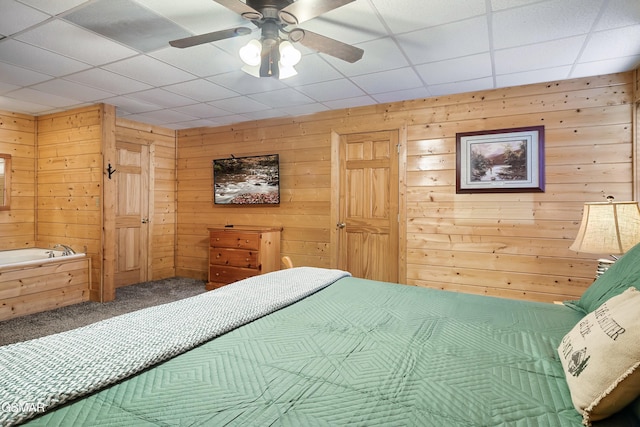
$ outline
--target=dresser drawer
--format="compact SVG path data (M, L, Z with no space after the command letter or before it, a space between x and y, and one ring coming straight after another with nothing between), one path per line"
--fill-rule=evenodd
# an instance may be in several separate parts
M224 265L255 269L259 269L258 258L258 252L250 250L239 249L217 248L210 248L209 260L211 265Z
M216 287L234 282L250 277L260 274L259 271L255 269L250 269L237 267L217 265L210 265L209 270L209 282L213 283L215 288Z
M260 247L260 233L234 232L219 232L210 234L210 246L213 247L236 248L258 250Z

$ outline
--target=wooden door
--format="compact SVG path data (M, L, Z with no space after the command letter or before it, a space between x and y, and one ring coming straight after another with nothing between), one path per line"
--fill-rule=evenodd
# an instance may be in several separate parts
M115 286L118 287L148 281L148 275L149 209L149 147L145 145L134 144L120 141L116 141L116 155L117 161L112 178L116 180L116 194L115 244Z
M338 267L351 272L353 276L376 280L398 282L398 205L398 131L381 131L375 132L343 135L340 142L339 153L340 174L339 183L340 192L339 201L338 242Z

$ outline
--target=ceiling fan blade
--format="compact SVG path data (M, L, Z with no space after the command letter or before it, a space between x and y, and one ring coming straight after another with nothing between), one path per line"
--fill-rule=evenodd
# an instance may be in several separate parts
M298 28L296 28L289 33L289 40L293 42L298 42L305 46L318 51L343 60L350 63L354 63L362 58L364 51L356 47L322 35Z
M228 29L189 37L181 39L170 41L169 44L174 47L179 48L185 48L220 40L249 34L253 31L247 27L238 27L236 28Z
M295 25L314 18L320 15L352 2L355 0L298 0L278 11L280 19L288 24Z
M247 19L252 20L258 20L262 18L262 13L256 10L250 6L243 2L239 0L214 0L214 1L238 14Z

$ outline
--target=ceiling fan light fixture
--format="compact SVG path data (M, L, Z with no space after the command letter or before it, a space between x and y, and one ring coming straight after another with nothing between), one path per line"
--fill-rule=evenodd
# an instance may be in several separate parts
M285 67L292 67L299 63L302 56L301 52L294 47L290 42L285 40L281 42L279 46L280 54L280 63Z
M244 72L254 77L259 78L260 78L260 67L259 65L253 66L249 65L245 65L240 69Z
M293 66L289 66L283 65L281 62L279 69L279 78L280 80L288 78L294 76L298 74L294 67Z
M249 66L259 66L261 62L262 45L260 41L255 39L252 39L244 46L239 50L239 55L243 62Z

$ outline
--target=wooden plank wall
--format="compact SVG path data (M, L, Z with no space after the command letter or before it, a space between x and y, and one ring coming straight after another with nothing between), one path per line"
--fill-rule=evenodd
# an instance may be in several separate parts
M207 226L214 224L238 224L283 227L282 253L292 257L296 265L331 266L330 235L334 226L331 222L331 132L342 134L406 127L400 182L404 222L401 246L406 248L403 282L413 285L532 300L548 301L578 297L594 278L597 255L574 253L568 249L577 231L584 202L601 201L609 194L620 200L633 199L632 124L633 72L619 74L477 92L322 113L291 119L274 119L216 128L191 129L178 132L178 223L176 273L205 279L207 259ZM455 133L518 127L544 124L546 131L546 193L455 194ZM211 160L218 157L279 153L281 157L281 206L274 208L213 206Z
M15 113L0 111L0 153L12 155L11 202L10 210L0 210L0 250L35 247L35 148L36 120L31 116Z
M38 117L37 146L37 209L36 232L38 246L51 247L58 243L69 245L77 252L86 252L92 258L91 287L91 300L100 300L98 295L101 281L102 249L102 183L103 177L102 162L102 130L104 111L101 105L87 107Z
M148 145L150 148L151 167L150 185L151 189L150 206L154 207L150 220L150 253L152 257L150 260L149 277L151 281L175 276L175 266L174 259L176 243L176 142L175 131L160 127L118 118L116 122L116 140Z

